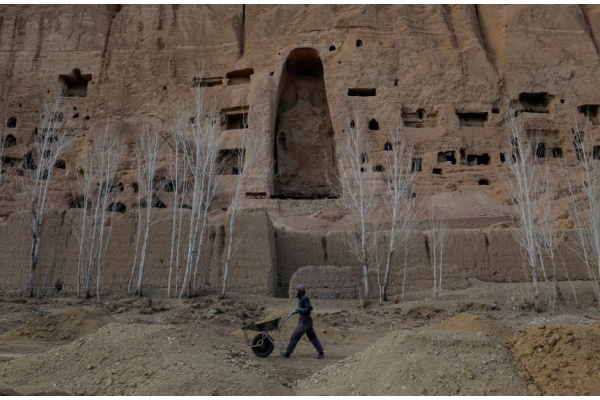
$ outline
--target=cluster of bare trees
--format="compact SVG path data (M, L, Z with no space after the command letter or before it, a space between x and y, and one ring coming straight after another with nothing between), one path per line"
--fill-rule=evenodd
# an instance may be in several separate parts
M588 125L578 123L577 117L574 117L574 137L571 143L577 159L576 168L566 171L565 176L569 194L571 213L574 223L574 228L577 240L574 241L574 252L578 255L585 266L596 296L596 299L600 301L600 289L597 282L600 277L600 171L599 161L595 157L594 152L595 138L588 129Z
M395 252L401 246L405 247L404 254L406 258L409 236L415 223L415 204L412 200L412 185L416 172L412 167L413 148L407 141L398 119L396 124L389 127L389 137L384 147L386 154L384 184L379 189L367 166L369 161L369 152L372 148L371 139L366 128L366 121L362 116L360 111L353 111L348 126L343 132L337 143L338 167L341 175L340 180L343 187L343 203L356 217L356 230L352 233L348 243L362 266L363 291L362 296L364 306L371 302L371 284L369 278L371 269L377 272L380 302L388 299L392 259ZM387 210L386 219L390 224L386 234L381 234L378 220L374 213L382 205ZM379 273L382 268L381 263L385 265L383 274ZM382 248L386 249L384 254L380 253Z
M100 298L101 277L105 255L113 225L114 215L119 199L120 191L115 189L114 183L119 165L123 156L122 147L117 137L111 130L108 121L104 132L93 140L81 171L77 177L82 196L76 199L83 211L81 218L81 224L79 234L79 251L77 267L77 296L81 296L82 282L86 299L92 296L93 273L96 269L96 297Z
M22 183L25 190L30 196L29 207L32 218L31 222L32 244L30 256L30 262L27 297L35 297L36 272L39 260L42 236L42 230L45 217L49 190L53 175L59 158L70 145L73 140L62 121L63 112L60 97L54 103L45 105L38 128L34 134L34 141L33 152L28 159L28 167L22 178Z
M558 280L559 271L569 277L568 271L564 264L563 255L558 252L558 242L563 239L566 233L557 231L555 225L557 213L556 206L559 192L562 187L566 187L566 200L569 204L569 213L573 220L575 240L571 240L573 253L579 256L586 268L597 299L600 299L598 280L600 273L600 212L598 200L600 186L598 161L594 159L594 150L595 138L588 132L587 125L579 125L577 117L574 117L573 137L571 143L573 152L576 156L574 163L565 160L552 171L548 162L543 162L544 157L539 154L540 136L533 130L526 130L521 120L512 112L507 117L508 145L511 150L510 160L506 165L507 172L506 187L514 205L516 221L516 239L524 253L531 278L533 289L534 308L538 311L542 311L542 300L540 296L540 281L545 282L548 288L548 309L553 312L556 301L562 301L564 296Z

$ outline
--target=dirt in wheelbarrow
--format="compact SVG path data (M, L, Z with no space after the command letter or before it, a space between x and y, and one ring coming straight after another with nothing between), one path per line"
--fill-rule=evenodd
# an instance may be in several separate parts
M315 359L316 351L308 340L302 339L290 359L282 357L277 349L266 358L255 357L248 345L240 327L287 315L297 305L295 300L232 293L226 300L217 300L216 294L210 292L189 300L168 299L163 291L149 291L142 300L119 292L109 293L100 301L64 296L34 300L0 297L0 394L125 395L462 395L597 394L597 366L599 313L588 282L573 282L578 301L570 295L551 312L537 313L531 310L525 285L491 284L472 280L469 289L444 292L442 300L433 300L429 292L408 293L406 298L362 308L357 301L312 299L316 332L325 349L326 359ZM286 342L298 321L294 315L281 329Z

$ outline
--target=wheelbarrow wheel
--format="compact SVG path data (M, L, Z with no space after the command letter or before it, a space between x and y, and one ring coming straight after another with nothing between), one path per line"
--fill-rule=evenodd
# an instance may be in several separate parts
M254 354L259 357L264 358L269 356L272 352L274 348L273 344L265 334L259 333L253 339L251 343L251 348Z

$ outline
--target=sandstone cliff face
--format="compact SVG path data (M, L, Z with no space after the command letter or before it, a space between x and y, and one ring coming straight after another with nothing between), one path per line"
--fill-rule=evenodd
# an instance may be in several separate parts
M42 103L63 94L64 124L77 139L64 157L66 168L56 173L49 199L53 208L67 209L78 192L76 176L90 150L90 145L107 126L119 134L128 156L119 168L117 181L123 184L122 200L129 211L135 202L135 148L143 123L157 122L167 138L174 116L188 104L193 87L200 86L206 100L214 103L222 122L223 150L239 149L241 124L247 116L249 130L268 139L260 160L280 175L261 183L266 199L246 199L248 206L265 208L279 225L289 224L283 211L290 207L281 197L318 198L344 196L334 189L336 139L351 123L351 111L359 109L373 139L366 171L377 185L383 185L386 133L397 120L414 142L421 169L414 187L424 201L432 197L443 218L506 214L505 195L497 174L508 153L503 132L503 118L509 107L517 109L527 128L541 131L548 149L547 161L558 166L559 158L576 159L570 148L572 119L589 123L591 135L598 134L600 6L393 5L379 6L349 5L226 5L138 5L16 6L0 5L0 110L4 120L3 189L8 192L0 206L0 219L24 208L24 194L10 184L11 178L20 175L33 143L33 131L40 126ZM222 176L224 194L235 180L235 176ZM161 161L166 167L168 160L164 154Z

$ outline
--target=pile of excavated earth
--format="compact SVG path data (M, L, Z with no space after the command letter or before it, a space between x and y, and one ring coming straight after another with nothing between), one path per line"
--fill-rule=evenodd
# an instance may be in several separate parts
M129 395L528 395L587 395L599 393L600 314L593 302L562 305L554 314L526 311L523 306L487 301L472 301L473 287L442 300L405 301L363 308L350 301L313 299L316 332L326 349L326 359L317 360L311 343L303 339L290 359L283 358L276 349L268 358L258 358L248 349L241 326L286 315L295 305L294 300L235 294L222 302L211 296L182 301L160 297L139 299L117 294L101 302L64 297L47 300L26 301L7 298L0 301L0 309L7 317L0 327L0 394ZM282 328L287 339L297 321L293 318Z

